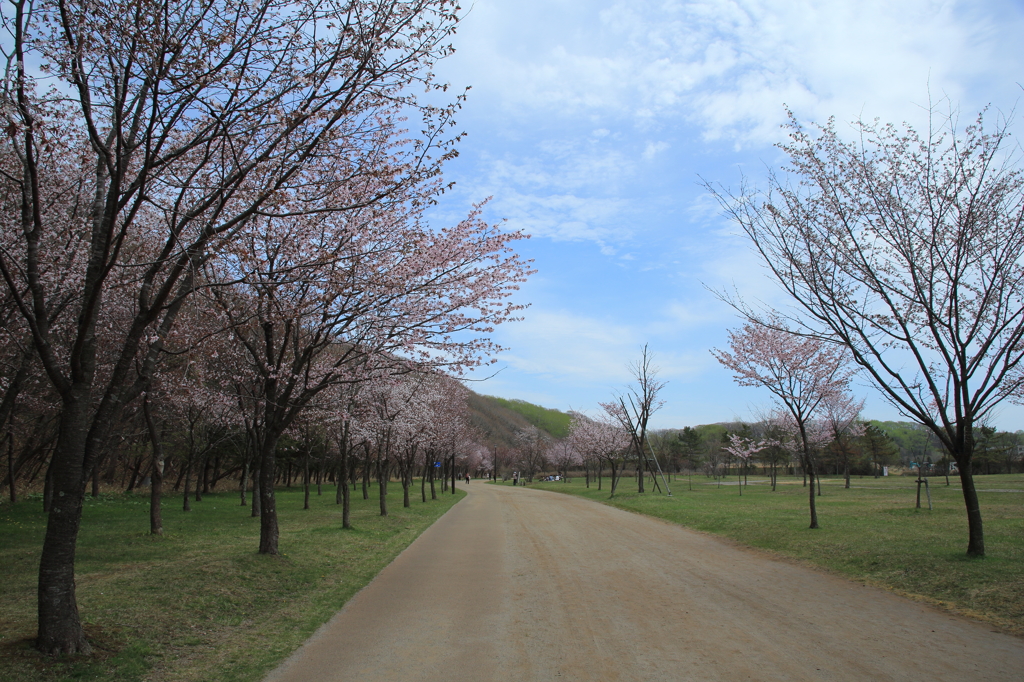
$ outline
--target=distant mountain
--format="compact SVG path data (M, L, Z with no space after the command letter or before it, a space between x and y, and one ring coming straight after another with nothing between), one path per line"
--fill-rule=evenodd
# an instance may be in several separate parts
M516 432L534 426L554 438L566 437L571 419L570 415L555 409L546 408L517 399L511 400L472 393L467 401L470 409L470 421L491 445L510 447L514 445Z

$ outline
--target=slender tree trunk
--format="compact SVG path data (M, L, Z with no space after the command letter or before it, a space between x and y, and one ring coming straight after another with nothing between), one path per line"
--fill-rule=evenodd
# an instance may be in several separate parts
M351 490L348 485L347 474L348 460L349 456L346 451L342 456L342 472L346 475L340 476L340 488L342 495L343 529L352 529L351 518Z
M161 439L153 418L148 394L143 400L143 411L149 434L153 453L151 470L150 475L151 479L150 494L150 522L152 535L163 535L161 506L164 460Z
M243 461L243 465L239 483L240 489L240 506L247 506L247 501L246 496L247 482L249 474L250 458L251 456L249 452L246 452Z
M141 467L144 460L144 456L140 455L131 460L133 463L130 468L130 476L125 491L127 493L133 492L138 482L138 479L141 472Z
M429 460L425 460L424 469L422 473L421 480L421 499L422 503L426 503L426 482L428 474L428 470L430 466Z
M309 459L309 452L307 448L303 462L303 475L304 497L304 510L310 509L310 482Z
M363 500L369 500L369 490L368 492L370 477L370 460L369 453L367 450L365 453L363 471L362 488Z
M341 504L341 488L348 487L348 477L342 474L346 473L346 468L344 447L340 447L341 453L338 457L338 484L335 488L334 495L334 504L339 505Z
M412 469L413 465L410 461L404 471L401 472L403 489L403 508L411 508L410 495L410 489L412 482Z
M804 438L804 471L805 487L808 475L812 481L809 490L810 528L815 529L819 528L818 520L816 512L815 489L813 484L815 475L814 467L805 437Z
M437 500L437 493L435 483L435 477L436 467L433 465L437 462L432 462L429 471L430 484L431 500Z
M195 502L201 502L202 500L203 488L205 487L205 483L203 481L206 469L206 461L207 457L204 453L197 460L195 488Z
M260 538L258 554L278 555L278 548L279 530L276 509L275 489L276 461L276 448L279 436L274 430L268 427L265 432L260 461Z
M14 456L13 444L14 440L13 434L9 430L7 434L8 468L9 496L12 505L17 503L17 496L15 479Z
M378 473L379 495L379 502L380 516L388 516L386 496L387 492L387 481L389 474L387 470L388 466L387 460L380 460L378 454L378 461L377 465Z
M638 443L638 464L637 469L638 489L638 493L644 493L645 491L644 481L645 477L645 458L643 450L643 444L642 439Z
M191 472L192 466L191 457L186 464L184 472L184 484L183 507L183 511L187 512L191 510L190 501Z
M341 495L342 499L343 523L343 529L352 529L350 517L351 501L351 491L349 487L349 447L348 443L349 425L347 421L343 427L341 442L339 444L340 457L339 459L338 482L338 491Z

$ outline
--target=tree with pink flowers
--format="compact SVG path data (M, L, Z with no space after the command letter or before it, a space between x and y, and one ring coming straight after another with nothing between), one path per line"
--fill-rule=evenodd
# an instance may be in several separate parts
M610 497L615 495L621 472L625 465L633 441L629 432L624 429L618 419L610 415L603 419L592 419L580 413L574 413L570 428L569 440L575 450L583 456L597 462L598 470L598 485L601 490L600 468L603 463L609 465L611 476L611 484Z
M490 268L499 236L473 219L447 230L428 230L408 219L410 207L441 191L439 170L456 152L453 119L462 97L438 107L416 93L441 93L448 85L434 81L432 66L453 50L448 42L459 20L459 6L451 0L354 0L342 3L296 0L285 7L270 0L198 0L35 3L18 0L3 5L5 70L0 90L0 113L5 131L0 156L5 244L0 249L0 273L41 368L60 402L60 427L51 467L54 496L40 559L38 649L50 653L86 653L91 649L80 623L75 592L75 555L86 481L99 465L112 430L126 406L145 392L185 302L202 287L226 287L257 310L252 273L265 267L240 260L221 266L215 279L203 271L216 259L242 256L238 240L256 231L305 230L308 257L321 225L345 223L353 234L361 233L360 217L339 221L338 214L357 214L409 229L391 269L358 272L360 290L383 291L407 279L415 283L360 318L408 359L463 365L487 353L485 338L506 309L495 291L515 284ZM258 335L266 329L268 342L251 345L262 356L262 400L271 434L259 447L265 456L300 404L313 399L307 388L324 385L326 354L307 362L294 337L329 337L335 358L353 339L307 326L317 316L289 317L268 304L259 314L231 320ZM260 544L265 552L276 552L276 533L264 522ZM273 483L273 460L260 464L261 494ZM451 294L433 318L420 304ZM264 260L277 256L271 247L248 255ZM473 346L468 355L448 352L451 344ZM280 246L295 257L303 248L292 241ZM410 327L396 312L419 312ZM406 116L416 120L411 134L400 129ZM66 84L60 91L47 89L47 78ZM262 499L264 513L273 512L273 499ZM42 76L28 65L43 63Z
M854 451L854 444L865 432L865 423L859 420L860 414L865 402L845 393L839 393L829 397L824 403L823 420L830 440L829 447L842 467L845 483L845 488L850 488L850 458Z
M1021 273L1024 250L1024 172L1008 120L986 121L984 112L961 126L959 112L950 104L948 111L930 110L927 131L875 121L856 121L853 138L845 141L834 119L823 125L803 125L791 113L788 141L779 146L788 157L784 173L770 175L764 192L745 184L738 197L709 186L750 240L772 278L789 295L791 323L818 337L845 347L865 378L901 413L928 429L957 463L967 516L969 556L985 556L982 516L972 473L977 429L1006 400L1024 396L1024 284ZM732 300L747 319L770 324L771 314Z
M809 491L810 529L819 528L814 493L815 465L812 449L812 421L820 415L826 401L845 393L852 375L845 351L840 347L812 338L799 336L787 331L783 320L775 319L771 326L748 322L739 331L729 331L729 351L713 349L712 353L719 362L734 372L734 379L742 386L763 387L772 393L775 399L792 416L800 437L802 466L812 482Z
M765 448L767 444L763 441L743 436L739 434L729 434L729 444L724 446L724 449L740 461L744 480L738 483L739 493L742 497L742 492L743 488L746 483L746 471L750 461L753 456Z

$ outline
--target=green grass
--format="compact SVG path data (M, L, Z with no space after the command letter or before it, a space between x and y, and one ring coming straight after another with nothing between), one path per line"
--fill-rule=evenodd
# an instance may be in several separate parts
M389 495L389 517L381 518L374 489L366 502L358 491L353 497L353 531L342 530L340 506L335 505L333 486L312 497L310 510L303 510L300 490L278 490L281 556L272 557L257 555L259 524L240 503L236 492L207 495L187 513L181 511L179 496L164 498L164 537L148 535L148 497L120 494L87 499L78 546L76 577L79 611L96 652L95 656L54 659L37 654L30 645L35 633L36 576L45 520L38 498L0 507L0 679L6 682L73 680L210 680L227 681L258 680L299 645L465 493L439 495L440 500L421 504L415 496L410 510L401 508L401 488L395 483Z
M848 491L840 479L823 479L823 495L816 498L820 528L810 531L807 492L800 479L780 479L779 491L772 492L765 478L751 476L740 497L737 485L708 485L710 478L693 476L692 492L685 477L670 482L674 497L648 493L638 495L634 478L622 479L615 497L608 500L609 480L605 478L603 491L585 488L582 477L563 482L534 483L529 486L579 495L728 538L787 557L794 558L866 583L881 586L997 625L1017 635L1024 635L1024 475L976 476L985 530L986 558L970 560L966 555L967 529L965 505L956 479L946 488L943 478L930 478L934 510L929 511L923 489L921 509L915 509L915 486L911 477L854 478Z

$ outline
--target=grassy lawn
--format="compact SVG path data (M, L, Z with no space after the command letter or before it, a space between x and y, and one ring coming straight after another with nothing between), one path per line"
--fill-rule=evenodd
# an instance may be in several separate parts
M181 511L180 496L164 498L164 537L148 536L148 497L118 494L87 499L78 546L76 579L79 611L98 654L94 657L56 660L38 655L30 646L35 633L36 577L45 521L38 498L0 506L0 678L6 682L73 680L211 680L226 681L257 680L291 652L465 493L439 495L439 500L423 504L414 496L411 509L402 509L401 487L395 482L389 495L389 518L380 517L375 488L366 502L357 491L353 496L352 531L341 530L341 507L334 504L334 488L325 486L322 497L312 496L311 510L303 510L301 490L278 490L281 556L258 556L259 520L251 518L248 507L240 507L237 493L208 494L187 513Z
M943 478L930 478L933 508L930 512L922 489L922 509L915 509L916 486L912 477L852 478L850 490L843 489L843 479L823 479L823 495L817 498L820 529L810 531L807 494L800 478L780 478L779 490L773 493L766 478L751 476L740 497L735 477L719 487L702 475L692 477L692 489L685 476L670 482L674 497L637 492L634 478L623 479L614 498L608 500L609 480L605 478L603 492L593 483L588 491L581 477L568 482L533 483L530 487L575 494L721 536L787 557L795 558L866 583L881 586L993 624L1024 637L1024 475L976 476L985 528L986 558L967 559L967 515L957 479L947 488Z

